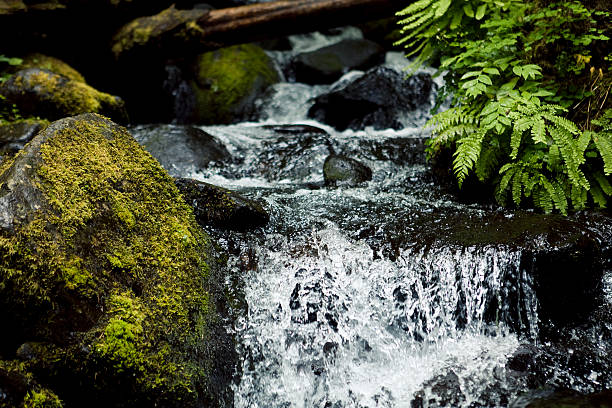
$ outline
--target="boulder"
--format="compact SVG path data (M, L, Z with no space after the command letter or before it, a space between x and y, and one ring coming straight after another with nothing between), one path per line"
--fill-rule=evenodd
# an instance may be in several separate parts
M84 83L53 72L45 69L35 68L28 68L17 72L7 80L0 84L0 95L4 96L7 102L16 105L21 115L26 116L36 116L51 120L83 113L98 113L110 117L119 122L127 123L127 114L121 98L101 92Z
M0 162L6 158L12 156L24 147L26 143L30 141L42 128L48 124L46 121L31 119L26 120L4 123L0 123Z
M172 179L151 156L142 149L125 129L96 114L84 114L54 122L41 132L15 157L3 163L0 173L0 322L3 332L0 342L0 380L6 377L7 368L18 364L23 378L30 378L34 388L26 392L25 400L47 389L59 398L66 406L121 407L191 407L214 406L229 398L229 383L233 372L234 350L221 322L222 298L220 286L221 278L209 240L197 223L190 208L183 200Z
M372 172L370 168L355 159L341 155L336 155L334 154L327 157L323 166L323 172L325 185L334 187L338 186L349 187L354 187L372 179Z
M23 61L19 66L20 69L37 68L44 69L76 81L86 83L85 78L75 69L63 61L54 57L38 53L27 54L23 59Z
M301 53L295 56L292 62L292 68L296 81L311 84L320 84L331 83L338 79L345 73L351 70L365 70L384 62L384 49L376 43L368 40L358 39L347 39L337 43L311 51Z
M432 80L430 75L420 73L407 78L402 73L387 67L381 66L368 71L364 75L345 85L328 93L318 96L309 111L308 116L331 126L339 130L352 129L356 130L371 126L375 129L384 129L388 128L399 129L403 127L401 119L403 113L416 109L418 106L429 103L430 94L432 90ZM350 109L345 108L350 105Z
M223 144L217 138L198 128L189 126L165 125L142 125L132 129L134 136L139 143L161 163L172 177L186 177L194 171L200 171L212 165L231 161L232 157Z
M214 226L220 229L242 231L259 227L265 226L269 220L269 216L260 203L249 199L236 192L204 182L184 178L174 180L187 203L192 205L196 219L202 226Z
M254 100L263 93L268 86L279 81L279 75L275 69L272 61L259 46L251 44L244 44L225 48L202 54L197 57L194 67L194 79L191 83L195 99L195 110L193 114L193 122L205 124L218 124L236 122L249 116Z

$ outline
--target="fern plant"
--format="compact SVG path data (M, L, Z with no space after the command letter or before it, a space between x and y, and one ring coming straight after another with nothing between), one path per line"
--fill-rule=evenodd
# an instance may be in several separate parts
M448 148L453 148L453 170L460 187L472 172L481 182L492 183L496 188L496 199L503 205L532 205L547 212L556 211L566 214L569 209L581 209L592 204L603 208L612 194L610 179L612 167L612 140L610 136L611 109L608 94L612 85L609 77L610 55L606 54L611 14L606 10L590 10L578 1L560 3L507 0L419 0L398 13L401 18L403 38L398 42L408 49L407 56L417 55L410 68L414 69L437 53L441 54L439 73L445 73L445 87L439 97L451 100L451 108L434 115L428 124L433 130L428 150L431 157Z

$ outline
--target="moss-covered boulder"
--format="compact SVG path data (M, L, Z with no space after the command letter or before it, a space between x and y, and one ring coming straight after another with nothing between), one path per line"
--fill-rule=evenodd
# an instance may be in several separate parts
M16 105L21 115L26 116L36 116L52 120L83 113L100 113L122 123L127 122L127 114L122 99L99 91L79 80L74 80L46 69L36 68L27 68L16 73L0 85L0 94L5 98L7 103Z
M85 83L85 78L75 69L60 59L50 56L38 53L33 53L25 56L22 63L18 67L22 69L35 68L45 69L60 75L62 75L73 80Z
M197 225L192 211L182 198L172 180L156 161L140 147L125 129L98 115L86 114L53 122L0 169L0 324L3 334L0 338L0 390L9 389L10 367L18 366L22 378L31 378L35 387L21 387L22 394L11 398L25 400L41 390L57 395L65 407L190 407L217 406L219 400L227 399L234 352L221 320L220 272L216 267L208 238Z
M279 76L273 65L272 61L259 46L251 44L245 44L225 48L202 54L198 56L194 67L195 80L191 83L195 93L195 104L194 121L205 124L228 123L239 121L248 115L256 98L262 94L268 86L279 81Z

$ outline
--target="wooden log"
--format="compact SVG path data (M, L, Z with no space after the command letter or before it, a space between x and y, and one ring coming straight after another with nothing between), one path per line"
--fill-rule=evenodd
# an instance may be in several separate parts
M122 27L114 37L112 49L116 59L128 54L137 54L145 50L153 50L167 57L178 56L187 52L201 52L234 44L244 43L291 34L314 31L322 29L372 20L391 15L407 4L404 0L280 0L274 2L262 3L216 10L181 10L171 7L154 16L139 18Z

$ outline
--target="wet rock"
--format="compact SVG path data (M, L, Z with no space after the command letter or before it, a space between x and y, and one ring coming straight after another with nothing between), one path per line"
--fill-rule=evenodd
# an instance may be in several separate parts
M612 408L612 389L586 395L582 395L573 391L560 391L546 397L537 399L528 404L526 408L557 408L561 407L566 408Z
M370 168L355 159L341 155L331 155L326 158L323 167L323 173L326 186L341 187L354 187L372 179L372 172Z
M55 394L68 406L148 406L189 407L210 406L227 397L233 369L234 353L230 338L221 325L221 278L208 238L197 223L190 208L182 199L173 181L155 160L140 147L125 129L98 115L85 114L54 122L32 139L19 155L4 164L0 179L0 270L12 272L0 274L0 323L3 333L0 343L0 355L4 358L20 357L20 363L0 362L0 388L4 388L3 375L12 369L4 364L16 364L21 375L52 390L39 397L42 401L52 401ZM29 396L44 391L33 384ZM57 407L49 402L41 406Z
M462 394L459 378L455 373L450 372L445 375L440 375L428 381L424 385L424 390L416 393L414 398L411 402L411 408L421 408L427 406L451 406L458 407L465 402L465 395Z
M296 81L309 84L320 84L331 83L340 78L342 75L350 70L366 70L384 61L384 51L382 47L376 43L368 40L358 39L347 39L334 44L311 51L298 54L293 60L291 65Z
M133 128L132 130L137 141L162 164L169 174L175 177L186 177L195 171L199 171L215 164L226 163L232 161L232 156L221 142L215 137L197 128L189 126L165 125L144 125Z
M242 163L224 174L227 177L262 177L268 180L279 180L288 179L307 183L321 181L321 171L325 158L334 151L332 140L327 132L317 127L306 125L265 125L257 127L245 128L243 133L258 141L261 145L262 149L255 154L247 149L239 152Z
M260 203L249 199L233 191L206 183L190 179L176 179L175 183L181 192L186 202L192 205L196 219L201 225L206 226L212 225L222 229L228 229L240 231L265 226L269 220L269 216Z
M195 109L193 113L193 122L204 124L220 124L237 122L248 117L253 109L253 104L256 98L262 94L268 86L279 81L279 76L273 65L272 61L261 48L253 44L244 44L225 48L203 54L197 57L194 69L194 76L195 80L190 83L194 93L195 101Z
M7 102L16 105L21 115L26 116L36 116L51 120L88 112L101 114L109 117L120 123L126 123L128 119L124 104L121 98L101 92L82 82L74 80L45 69L29 68L16 73L0 85L0 94L4 96Z
M413 110L422 105L428 103L432 87L432 81L430 76L426 74L417 74L405 79L405 75L388 67L377 67L339 89L318 96L309 111L308 116L334 127L339 130L352 129L362 129L367 126L371 126L376 129L384 129L388 128L399 129L403 127L401 120L402 113ZM350 109L345 108L350 105Z
M24 147L26 143L34 137L48 122L36 120L23 120L19 121L0 124L0 161L15 154Z

